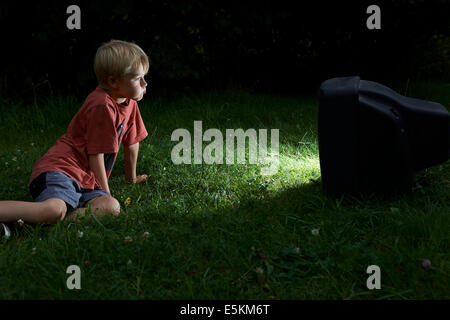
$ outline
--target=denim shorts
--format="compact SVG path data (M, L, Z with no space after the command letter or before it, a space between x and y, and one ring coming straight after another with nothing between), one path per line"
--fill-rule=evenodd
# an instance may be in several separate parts
M35 202L41 202L51 198L58 198L62 200L67 204L68 210L84 207L88 201L100 196L111 196L106 192L96 186L94 190L81 188L78 182L61 172L55 171L49 171L41 174L30 183L30 192Z

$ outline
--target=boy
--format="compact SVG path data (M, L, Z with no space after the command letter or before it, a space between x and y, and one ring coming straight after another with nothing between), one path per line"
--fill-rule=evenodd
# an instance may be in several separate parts
M117 40L113 40L98 47L94 63L94 70L99 84L97 88L89 94L84 103L70 123L66 134L60 137L44 156L35 163L28 185L35 202L15 201L0 201L0 240L2 235L7 237L9 232L7 226L1 222L11 222L21 220L25 222L38 223L54 223L65 218L71 218L84 214L89 204L98 217L108 213L115 215L120 214L120 204L111 194L108 184L108 180L121 143L124 147L124 157L125 177L128 182L137 183L147 180L147 175L136 176L136 166L140 141L148 135L140 114L136 101L140 101L145 93L147 84L143 77L148 73L149 64L148 57L142 49L133 43Z

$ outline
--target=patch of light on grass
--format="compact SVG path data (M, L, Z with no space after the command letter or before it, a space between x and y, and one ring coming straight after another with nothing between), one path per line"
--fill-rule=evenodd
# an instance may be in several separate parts
M294 187L311 183L311 181L320 178L320 163L318 155L316 156L312 155L304 156L280 155L279 160L279 169L277 174L273 176L272 185L272 190L276 192L286 188Z
M285 172L300 173L304 173L311 177L311 175L315 175L316 173L320 173L320 164L318 156L302 156L294 157L290 155L288 156L284 155L280 155L280 171Z

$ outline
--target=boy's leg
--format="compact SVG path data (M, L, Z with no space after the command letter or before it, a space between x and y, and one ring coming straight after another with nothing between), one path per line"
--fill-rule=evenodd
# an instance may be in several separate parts
M47 171L40 175L30 183L30 192L35 202L28 203L28 206L38 211L42 210L41 216L44 216L46 220L51 220L55 222L62 220L67 216L69 210L77 206L81 195L78 191L81 189L77 182L62 172L54 171ZM23 206L27 202L21 202L19 203ZM14 202L18 205L19 201ZM43 204L40 208L39 204Z
M78 208L74 210L68 212L66 219L71 220L85 215L85 212L90 204L92 211L96 216L101 217L107 214L112 214L116 216L120 213L121 209L118 200L110 196L101 195L90 200L86 202L84 208Z
M62 200L57 198L51 198L41 202L13 201L0 201L0 222L13 222L21 219L25 222L34 223L54 223L65 218L67 211L66 203Z

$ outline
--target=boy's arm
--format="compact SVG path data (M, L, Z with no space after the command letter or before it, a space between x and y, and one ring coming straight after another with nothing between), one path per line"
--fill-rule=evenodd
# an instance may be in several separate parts
M136 167L139 149L139 142L132 145L126 146L124 144L124 161L125 177L126 181L135 183L137 182L141 182L147 179L147 175L144 175L136 176Z
M104 190L109 194L111 195L108 184L108 181L104 164L104 156L103 152L98 154L89 154L88 156L89 162L89 166L94 173L95 176L102 188Z
M126 146L124 144L124 161L125 177L126 181L131 182L135 182L136 180L136 167L139 149L139 142L137 143L132 145Z

